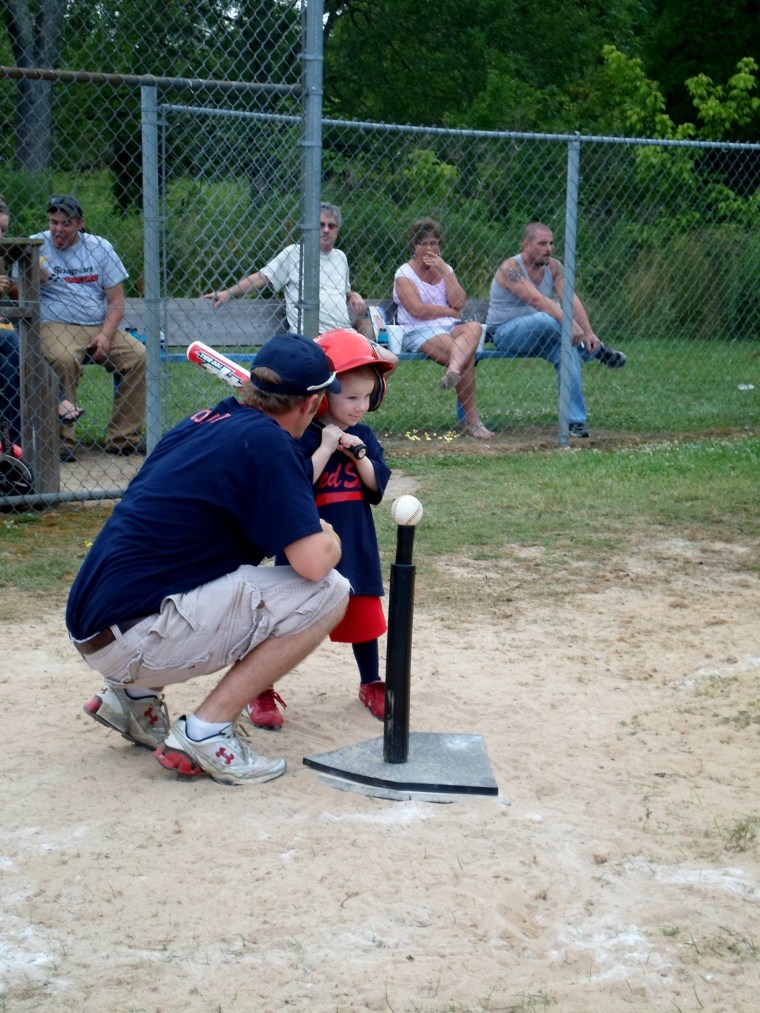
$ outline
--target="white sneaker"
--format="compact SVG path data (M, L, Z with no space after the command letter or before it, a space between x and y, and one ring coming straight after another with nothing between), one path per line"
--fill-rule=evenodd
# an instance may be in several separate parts
M221 733L199 741L192 740L187 736L186 719L183 715L176 720L164 742L156 749L154 754L161 765L182 775L191 776L205 773L217 782L233 785L267 781L282 775L286 769L286 761L282 758L272 759L257 755L249 743L239 737L233 725Z
M106 684L100 692L84 705L84 712L102 724L119 732L123 737L136 744L153 750L163 742L169 731L169 719L163 696L145 698L137 700L130 698L124 690Z

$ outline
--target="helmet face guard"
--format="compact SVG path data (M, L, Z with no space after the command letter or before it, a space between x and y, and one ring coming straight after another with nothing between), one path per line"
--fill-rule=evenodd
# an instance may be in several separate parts
M368 410L375 411L382 405L387 389L385 374L393 370L393 364L387 360L379 358L375 349L370 341L357 332L343 329L338 329L326 332L315 339L332 361L337 375L357 368L370 366L375 374L375 382ZM322 402L317 413L317 417L325 413L327 409L326 397Z

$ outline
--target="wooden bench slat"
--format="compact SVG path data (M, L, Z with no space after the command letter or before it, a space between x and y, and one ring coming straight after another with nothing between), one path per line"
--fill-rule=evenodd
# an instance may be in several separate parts
M210 345L242 346L256 346L265 343L270 337L287 329L284 306L281 300L261 297L232 300L215 310L209 301L199 298L169 298L162 300L159 309L159 326L164 333L166 346L186 346L195 340L201 340ZM127 298L123 327L145 334L145 299Z

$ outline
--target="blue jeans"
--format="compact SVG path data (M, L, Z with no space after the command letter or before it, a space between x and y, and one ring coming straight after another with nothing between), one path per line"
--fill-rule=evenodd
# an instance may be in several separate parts
M21 421L20 416L20 373L19 338L15 329L0 328L0 414L8 426L11 442L17 444L20 440Z
M490 329L492 341L496 348L510 358L541 358L553 364L557 374L558 385L561 353L561 324L545 312L538 312L519 317ZM581 364L582 358L593 358L587 352L574 349L570 359L570 400L568 408L568 422L586 422L587 416L582 387Z

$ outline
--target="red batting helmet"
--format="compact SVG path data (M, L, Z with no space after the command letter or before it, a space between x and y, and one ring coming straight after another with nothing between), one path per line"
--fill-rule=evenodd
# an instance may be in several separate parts
M320 335L316 340L331 360L338 376L350 370L369 365L374 370L376 377L375 387L370 398L369 411L376 411L383 402L386 392L386 382L385 375L394 368L394 363L379 357L373 344L358 332L346 329L335 329Z

